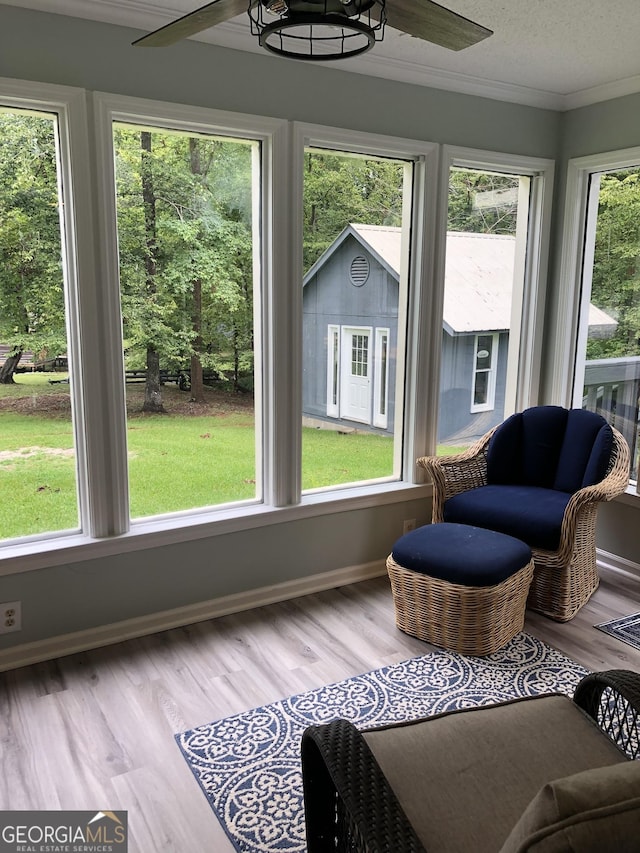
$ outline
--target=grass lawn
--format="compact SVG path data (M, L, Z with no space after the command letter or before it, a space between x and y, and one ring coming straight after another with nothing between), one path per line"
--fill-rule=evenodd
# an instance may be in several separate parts
M127 431L131 513L133 518L256 498L254 418L251 400L245 396L211 392L204 407L188 403L188 394L168 385L162 391L168 415L140 415L143 390L138 384L127 388L129 415ZM0 539L78 527L74 456L68 385L48 383L49 374L21 374L14 385L0 385L0 474L6 499L0 503ZM344 434L327 430L303 428L303 489L310 489L390 476L393 464L393 441L385 436L361 433Z

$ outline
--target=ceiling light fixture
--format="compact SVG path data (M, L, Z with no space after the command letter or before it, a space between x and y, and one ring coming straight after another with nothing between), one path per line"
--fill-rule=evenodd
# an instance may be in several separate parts
M251 0L248 11L253 35L258 37L259 43L262 47L278 55L296 59L327 61L356 56L370 50L375 43L383 40L386 20L385 5L386 0ZM278 16L276 20L267 20L265 12Z

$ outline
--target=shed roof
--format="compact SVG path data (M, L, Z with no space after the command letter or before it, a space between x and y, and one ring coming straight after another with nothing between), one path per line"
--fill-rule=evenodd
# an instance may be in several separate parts
M447 236L443 319L445 327L450 333L464 333L508 330L510 326L510 310L515 252L515 237L508 235L482 234L450 231ZM401 261L401 228L353 223L345 229L314 265L305 278L306 281L322 266L349 234L353 235L398 279ZM589 314L589 327L600 334L612 333L617 325L616 321L602 310L591 304Z

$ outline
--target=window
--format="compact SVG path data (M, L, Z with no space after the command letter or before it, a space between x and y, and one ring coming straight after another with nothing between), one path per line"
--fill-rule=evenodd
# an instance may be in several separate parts
M445 245L441 338L441 374L437 444L439 453L459 453L516 410L536 402L540 335L543 319L543 294L537 289L542 265L540 222L549 205L552 170L550 163L453 149L445 166L448 170L447 226Z
M29 314L22 327L34 356L51 363L42 398L64 402L64 417L46 418L50 431L30 436L24 418L13 446L5 429L0 450L18 453L23 479L32 483L30 507L53 505L54 515L26 512L16 520L0 516L0 535L10 556L50 551L49 538L59 537L61 549L77 547L121 549L201 535L210 529L229 531L269 523L268 515L309 518L337 501L349 509L424 494L414 460L434 448L442 338L443 260L436 249L437 147L426 143L108 95L17 83L2 105L0 144L3 216L26 231L25 211L7 201L39 197L37 230L47 247L22 258L37 267L40 303L21 299ZM509 348L524 353L502 378L503 329L477 328L459 332L467 341L465 404L479 407L501 402L500 388L524 387L516 404L534 389L539 317L544 300L534 298L543 252L531 235L523 244L519 317L511 316ZM526 181L528 218L517 216L516 243L521 222L539 235L547 202L538 187L547 167L534 161L448 152L447 167L509 176L518 186L518 212ZM0 242L8 280L20 230L3 227ZM40 171L24 167L10 179L11 143L18 158L39 157ZM6 287L0 321L6 347L13 347ZM481 202L499 209L513 201L500 193ZM48 466L27 471L43 450ZM0 419L5 419L14 406L1 402Z
M113 130L116 173L120 292L124 350L123 356L127 409L128 475L131 519L259 498L255 442L261 443L253 393L261 370L254 370L254 303L259 304L260 269L255 269L257 226L254 221L260 189L260 150L256 141L116 121Z
M78 459L83 459L74 416L75 401L71 391L69 366L74 352L68 333L76 315L75 260L71 238L73 201L63 176L68 174L67 123L66 106L44 98L36 105L30 100L16 98L14 104L0 107L0 471L5 497L0 510L0 540L80 529Z
M362 152L307 146L304 153L303 211L303 383L302 490L333 487L382 479L400 479L403 431L406 312L413 170L412 160L374 156ZM328 327L330 348L324 351Z
M327 338L327 352L328 356L327 367L327 416L335 418L339 417L339 381L340 359L340 327L329 324Z
M387 403L389 372L388 348L389 344L389 329L379 327L376 331L375 352L375 370L377 379L376 383L374 401L374 426L386 429L388 424L387 411Z
M494 409L496 382L496 368L499 340L499 335L475 335L475 341L474 374L472 387L471 412L488 411Z
M567 270L570 263L577 272L573 301L577 322L577 332L574 343L572 404L601 414L626 437L632 453L632 477L636 480L638 445L638 403L640 395L640 148L571 161L569 169L567 209L580 209L581 215L566 234L567 249L563 261ZM567 293L561 320L572 310L572 295ZM565 348L563 364L569 362L570 350Z

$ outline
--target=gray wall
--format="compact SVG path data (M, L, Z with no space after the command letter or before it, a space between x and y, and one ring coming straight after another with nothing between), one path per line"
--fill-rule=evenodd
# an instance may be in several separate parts
M433 90L260 55L230 51L200 43L186 42L166 50L135 50L128 45L139 33L126 29L0 5L0 76L70 85L89 89L299 120L446 143L551 158L558 157L563 117L551 111ZM428 506L415 501L276 524L247 531L8 576L0 578L0 601L22 599L24 631L0 638L0 648L49 637L330 570L382 559L402 530L402 518L427 519Z
M554 111L537 109L354 74L268 55L234 51L193 41L183 42L166 49L132 48L129 43L140 35L140 31L0 5L0 76L65 84L95 90L361 130L411 138L553 158L558 152L560 117Z

